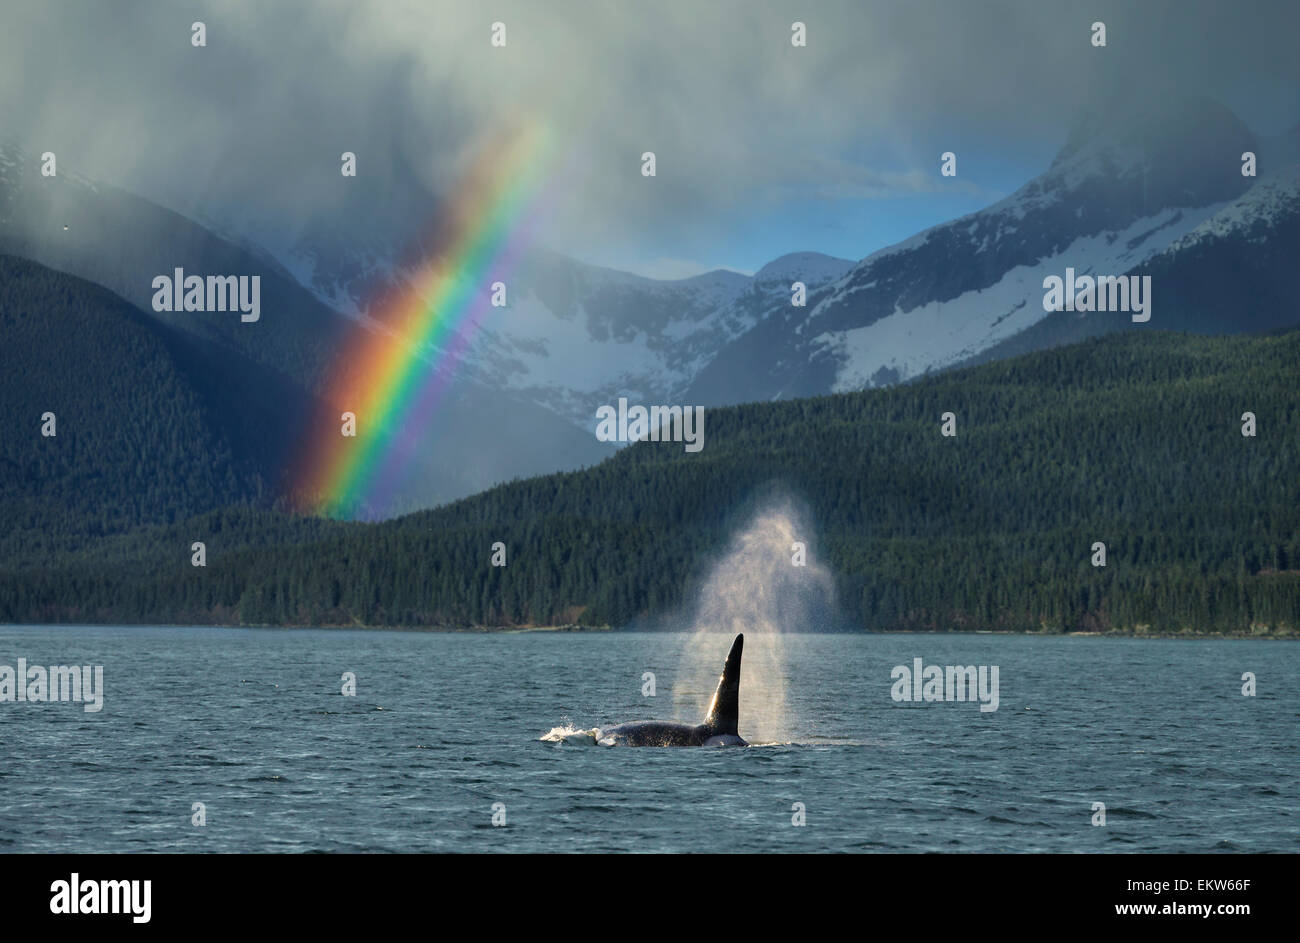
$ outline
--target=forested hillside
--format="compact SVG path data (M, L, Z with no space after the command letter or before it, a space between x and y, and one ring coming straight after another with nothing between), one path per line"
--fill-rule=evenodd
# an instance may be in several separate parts
M258 377L252 364L241 375L207 369L208 350L152 320L110 292L77 278L19 259L0 255L0 533L0 559L30 563L44 560L47 554L82 546L86 540L147 524L180 520L219 506L266 502L270 493L268 478L281 458L267 421L292 402L292 393ZM41 418L48 412L54 415L52 427Z
M251 381L254 410L244 415L265 429L260 442L279 449L300 447L304 429L320 424L334 429L341 411L357 406L337 399L338 391L375 378L352 375L365 360L353 356L366 342L367 330L315 296L262 250L218 233L191 219L115 187L91 182L71 173L42 178L36 156L0 142L0 254L26 258L110 289L188 348L202 363L202 375L216 379L221 399L240 396ZM385 507L358 507L358 516L373 518L440 504L512 478L592 464L609 456L611 449L542 406L462 369L455 371L432 421L421 430L411 461L417 470ZM260 278L260 318L253 323L226 312L157 312L152 309L153 278L179 269L194 275L246 275ZM304 401L320 400L321 411L299 416ZM508 427L508 437L495 434Z
M1300 422L1300 332L1271 337L1212 338L1155 333L1110 336L877 391L708 410L703 451L687 454L679 443L640 443L594 468L511 483L445 507L378 524L323 522L252 510L226 512L103 541L36 570L12 565L0 575L0 619L9 621L236 622L264 624L513 625L570 621L614 625L667 612L689 600L734 531L773 494L790 494L807 507L814 532L805 539L834 574L846 624L867 629L1125 630L1290 633L1300 621ZM208 542L208 567L190 566L190 541ZM490 566L492 543L507 545L508 566ZM942 436L940 416L955 413L957 436ZM1257 416L1258 436L1242 436L1242 414ZM1091 566L1092 544L1107 547L1106 567Z

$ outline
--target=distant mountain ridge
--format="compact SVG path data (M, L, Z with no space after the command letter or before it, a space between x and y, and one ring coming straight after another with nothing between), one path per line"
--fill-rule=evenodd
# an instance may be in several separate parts
M938 225L854 262L810 252L784 254L749 276L723 270L662 282L589 264L535 246L509 276L509 304L490 313L465 349L436 425L424 431L408 486L382 514L428 507L519 476L592 464L610 452L593 434L597 407L628 397L632 402L713 406L804 397L890 385L940 371L1117 331L1171 329L1212 333L1277 330L1300 322L1288 295L1289 272L1300 245L1295 161L1300 161L1300 129L1261 141L1224 106L1197 98L1156 102L1123 102L1082 114L1048 169L1013 194L976 213ZM389 205L383 219L408 221L390 234L321 229L306 232L295 245L267 250L218 236L195 222L120 191L75 177L41 180L30 156L0 148L0 249L104 284L221 357L258 364L310 401L326 396L350 331L369 323L366 301L410 277L422 260L411 232L437 205L410 186L393 185L411 204L406 217ZM261 273L267 318L251 329L236 320L150 312L148 278L178 265L189 271ZM1136 326L1123 313L1044 312L1042 280L1067 268L1100 274L1151 274L1154 318ZM1259 179L1241 176L1241 153L1258 152ZM807 306L791 306L791 285L806 284ZM327 403L314 414L326 416L348 404ZM291 440L303 430L285 426L278 435ZM428 349L431 364L445 352Z
M1135 269L1250 192L1253 180L1241 176L1241 152L1257 148L1257 138L1227 110L1214 102L1192 100L1153 110L1134 105L1106 121L1083 116L1047 172L986 209L931 229L865 258L843 277L810 296L808 310L777 308L755 329L717 357L694 383L689 394L699 401L716 402L736 389L749 399L810 395L887 385L962 363L1034 329L1044 319L1042 278L1073 266L1077 271L1119 275ZM1162 280L1157 287L1154 326L1174 327L1175 306L1162 301L1168 285ZM1274 312L1274 324L1295 323L1290 312ZM1118 316L1106 315L1113 323L1098 330L1120 329Z
M1277 331L1300 323L1300 312L1294 299L1294 261L1300 254L1300 163L1293 163L1263 175L1244 195L1198 223L1163 250L1130 271L1137 276L1150 275L1156 291L1159 323L1163 328L1209 334ZM1119 331L1139 331L1149 327L1112 314L1052 312L1026 330L969 358L965 363L980 363Z
M1042 308L1042 278L1065 270L1121 275L1189 245L1183 239L1248 208L1300 151L1300 131L1262 141L1224 106L1209 99L1171 97L1103 102L1080 113L1051 166L1012 195L976 213L934 227L854 262L806 252L788 253L748 277L722 271L675 281L657 281L590 266L545 250L536 250L511 278L512 305L494 316L472 343L466 362L485 381L537 401L586 429L593 425L596 407L624 395L645 402L681 402L708 406L824 394L886 385L991 356L1127 328L1114 314L1095 314L1065 328ZM1243 285L1235 303L1240 315L1192 313L1170 280L1175 269L1165 267L1155 289L1155 328L1233 331L1275 328L1298 323L1289 308L1278 308L1266 286ZM384 279L404 277L398 268L374 260L396 252L365 243L366 265L353 263L347 243L320 232L297 250L369 275L349 283L330 282L330 291L363 300ZM1273 240L1269 264L1295 247L1284 219L1296 206L1293 188L1278 188L1278 228L1257 230L1249 237L1257 243ZM1227 278L1239 250L1230 234L1198 254L1198 272ZM1258 152L1260 179L1241 176L1241 154ZM808 285L807 307L790 305L793 281ZM1267 281L1276 273L1261 264L1257 273Z

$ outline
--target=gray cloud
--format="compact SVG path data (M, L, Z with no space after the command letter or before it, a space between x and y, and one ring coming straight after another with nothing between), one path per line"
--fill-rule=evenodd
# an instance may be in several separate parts
M0 39L0 133L33 151L56 150L63 166L134 190L175 208L283 241L323 222L367 235L420 222L409 218L432 193L451 193L486 131L519 114L542 117L583 160L582 182L547 223L546 238L563 246L636 239L636 234L723 216L762 201L891 197L927 190L939 151L952 147L1008 153L1062 136L1073 113L1096 92L1166 88L1217 96L1266 132L1300 120L1300 68L1291 48L1300 18L1294 2L1116 2L910 0L875 3L532 0L491 4L333 0L82 3L58 0L7 9ZM338 176L338 155L356 150L363 175L350 187ZM639 176L639 156L655 150L659 175L651 188ZM1087 39L1094 18L1107 22L1109 47L1093 50ZM507 23L508 46L493 50L487 41L493 19ZM807 23L808 48L790 47L790 23ZM192 20L208 25L208 48L190 47Z

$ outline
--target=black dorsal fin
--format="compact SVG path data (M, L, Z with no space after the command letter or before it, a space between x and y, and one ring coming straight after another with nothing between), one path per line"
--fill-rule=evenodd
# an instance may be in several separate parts
M728 734L738 737L738 698L743 644L744 638L743 634L738 634L735 639L728 655L717 687L703 725L714 735Z

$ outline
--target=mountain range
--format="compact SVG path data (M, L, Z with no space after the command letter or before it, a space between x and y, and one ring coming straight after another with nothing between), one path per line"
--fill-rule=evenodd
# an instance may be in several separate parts
M1005 199L854 261L803 251L779 257L750 276L721 270L677 281L659 281L587 264L537 246L509 277L511 300L470 340L445 407L422 437L416 472L393 505L359 515L383 516L446 502L512 478L594 464L612 451L592 436L596 408L624 396L635 402L716 406L863 390L1116 331L1175 330L1215 334L1274 330L1300 323L1288 289L1300 239L1300 132L1262 140L1216 101L1189 99L1150 105L1122 103L1081 115L1049 168ZM41 178L34 158L11 146L0 150L0 254L29 259L107 288L201 352L209 388L239 386L244 401L265 403L255 448L242 448L266 494L284 493L283 460L330 389L350 331L383 329L371 321L366 301L414 275L408 238L319 226L285 246L257 247L255 238L230 236L120 190L70 174ZM179 266L193 272L261 274L264 318L253 326L222 316L152 312L151 278ZM1152 276L1152 320L1136 326L1125 313L1045 311L1042 280L1069 267L1081 273ZM1242 176L1242 154L1257 153L1259 177ZM790 304L795 281L808 286L805 307Z
M581 263L545 250L534 251L511 280L514 302L475 337L465 362L491 385L518 393L589 429L597 407L625 395L634 400L715 405L856 390L905 381L933 371L1132 327L1127 317L1111 313L1048 312L1043 309L1043 277L1073 268L1080 274L1155 274L1156 315L1148 327L1216 333L1284 327L1297 321L1281 300L1288 259L1295 255L1300 214L1300 130L1262 140L1225 107L1210 99L1108 102L1080 114L1051 166L1013 194L976 213L937 226L855 261L798 251L772 261L751 276L720 270L677 281L656 281ZM347 239L324 232L277 254L323 299L362 316L361 304L380 284L409 276L395 247L385 253L368 240L360 262ZM1242 176L1242 155L1257 153L1259 177ZM790 304L794 281L807 285L806 307Z

